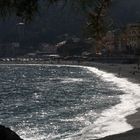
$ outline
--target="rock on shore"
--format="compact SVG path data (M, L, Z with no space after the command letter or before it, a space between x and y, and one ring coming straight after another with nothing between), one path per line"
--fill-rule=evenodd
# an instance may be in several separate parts
M7 128L4 126L0 125L0 140L24 140L22 139L14 132L8 128Z
M140 128L139 128L132 130L125 133L115 135L104 137L106 138L97 139L100 140L140 140ZM8 128L7 128L4 126L0 125L0 140L24 140L22 139L14 132Z

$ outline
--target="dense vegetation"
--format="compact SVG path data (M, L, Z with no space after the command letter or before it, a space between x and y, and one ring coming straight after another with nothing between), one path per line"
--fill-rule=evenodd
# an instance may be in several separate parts
M76 35L82 27L78 28L76 27L84 25L86 28L86 35L93 38L97 41L104 36L105 32L106 32L107 28L110 28L110 21L108 18L109 12L108 14L108 9L114 8L117 4L120 10L114 13L118 13L119 17L123 16L120 21L127 20L128 16L124 16L121 12L126 8L122 8L125 6L132 11L131 8L136 9L136 3L140 3L140 1L136 0L135 2L124 0L123 1L119 0L115 1L107 0L0 0L0 15L1 19L7 18L12 20L8 24L0 23L0 28L1 32L0 37L0 43L11 42L17 41L21 40L23 45L28 48L28 46L33 46L35 49L39 43L44 41L48 42L59 41L57 37L66 33L71 33L71 35L75 34ZM70 11L75 16L69 16L69 20L67 22L67 26L65 26L65 21L60 16L59 20L57 15L56 17L54 13L67 16L66 11L67 13L69 7ZM20 22L25 23L24 39L19 37L20 30L17 28L19 28L16 24ZM130 16L128 17L136 19L136 17L133 13L134 16ZM76 21L76 18L72 19L72 17L82 18ZM56 11L56 7L60 7L60 11L57 9ZM111 1L113 4L110 8ZM61 13L62 9L64 13ZM81 14L76 14L79 12ZM135 10L137 13L138 14L137 10ZM68 18L64 19L67 20ZM131 13L128 14L131 15ZM56 32L57 29L57 34ZM55 35L55 40L54 38Z
M94 37L101 36L102 33L104 29L104 19L103 19L106 13L105 13L110 4L111 0L29 0L1 0L0 3L0 14L3 18L11 16L15 16L16 20L20 22L31 22L36 16L37 15L41 15L40 13L42 9L42 5L44 9L45 6L46 8L46 13L49 11L48 8L52 6L50 5L58 5L62 8L67 7L65 8L71 7L72 10L70 11L76 10L74 11L78 10L83 14L87 16L88 22L89 23L87 26L89 31L93 31L88 34ZM45 25L46 23L46 21L42 21L44 22ZM55 13L55 9L54 7L54 11ZM91 34L95 33L94 34L94 35ZM57 25L56 21L55 22Z

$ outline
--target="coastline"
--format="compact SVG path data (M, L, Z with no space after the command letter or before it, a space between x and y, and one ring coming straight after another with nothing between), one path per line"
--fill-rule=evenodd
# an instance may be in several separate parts
M124 78L128 79L128 81L138 84L140 84L140 69L137 64L110 64L89 62L85 62L79 63L75 61L76 62L66 61L60 62L58 63L54 61L53 61L50 63L51 62L31 63L32 62L26 63L1 63L2 65L13 64L31 64L55 64L74 65L89 66L97 68L100 70L104 70L103 71L115 74L117 77ZM101 140L140 140L140 109L137 109L137 112L134 114L126 117L127 121L134 129L130 131L124 133L111 136L109 136L104 138L98 139Z
M23 65L30 64L28 65L32 64L34 65L38 64L41 65L45 64L52 65L71 65L86 66L98 68L99 70L103 70L103 71L115 74L115 76L122 78L124 78L128 79L128 81L138 84L140 84L140 64L139 66L136 64L124 64L108 63L100 63L85 61L81 62L75 61L27 61L29 62L23 61L11 61L6 62L0 62L0 65Z
M129 81L140 85L140 66L139 68L137 64L107 64L97 63L95 67L101 70L111 73L115 74L116 76L121 78L125 78ZM133 128L133 130L128 131L124 133L108 136L104 138L98 139L99 140L140 140L140 108L138 108L136 113L128 116L126 117L127 121L127 123L129 123Z
M123 78L127 78L128 81L135 83L140 85L140 69L138 69L136 64L111 64L113 65L105 64L96 64L96 68L100 69L107 72L115 74L118 77ZM128 122L127 120L127 122L133 126L135 128L140 128L140 107L135 114L128 116L127 117ZM121 70L120 75L118 71L121 66ZM135 73L135 74L133 73L134 71Z

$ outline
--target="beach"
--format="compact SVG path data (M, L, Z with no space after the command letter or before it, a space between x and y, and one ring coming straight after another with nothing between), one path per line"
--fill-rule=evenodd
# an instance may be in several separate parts
M114 135L99 139L97 140L140 140L140 129L134 129L125 133Z
M127 78L127 80L137 84L140 84L140 67L136 64L102 64L97 63L96 62L95 67L99 69L110 73L114 73L117 77L123 78ZM137 112L135 114L128 116L127 117L127 122L132 126L133 126L134 129L130 131L120 134L110 136L103 138L99 139L102 140L140 140L140 109L137 109Z
M129 82L130 81L136 83L138 83L139 85L140 81L140 66L139 66L136 64L107 64L97 63L96 62L95 67L101 70L103 70L110 73L114 73L117 77L123 78L127 78Z
M116 77L120 78L124 78L131 82L139 85L140 83L140 66L137 64L125 64L103 63L84 62L79 63L77 62L71 62L65 61L67 62L63 62L60 64L73 65L78 65L89 66L93 67L98 68L98 70L104 71L109 73L113 73ZM140 109L137 109L137 112L134 114L130 115L126 117L127 121L134 129L130 131L120 134L109 136L108 136L104 138L99 139L102 140L140 140Z

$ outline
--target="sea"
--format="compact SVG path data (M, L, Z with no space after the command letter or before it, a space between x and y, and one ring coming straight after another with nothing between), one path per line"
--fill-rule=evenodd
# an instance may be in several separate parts
M126 79L117 77L113 74L102 71L94 67L62 65L33 64L18 65L6 65L0 65L0 124L9 127L13 130L25 140L92 140L104 137L109 135L116 134L133 129L131 125L127 123L126 116L135 113L137 108L140 107L140 85L130 82Z

